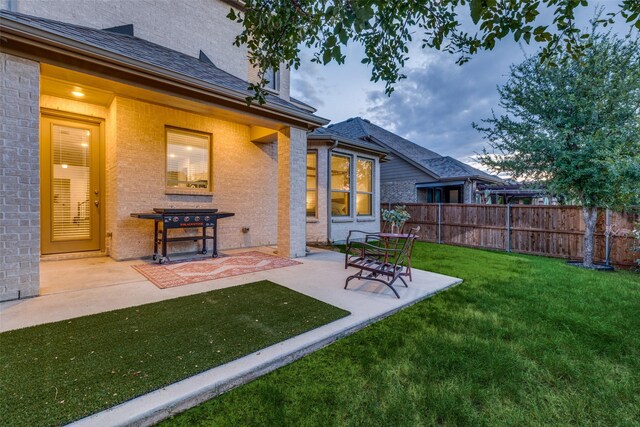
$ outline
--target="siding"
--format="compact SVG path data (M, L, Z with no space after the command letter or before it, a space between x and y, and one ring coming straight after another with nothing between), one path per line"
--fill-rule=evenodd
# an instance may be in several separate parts
M432 182L437 180L434 177L420 170L397 156L393 155L392 159L387 162L381 164L381 182L394 182L403 181L426 182Z

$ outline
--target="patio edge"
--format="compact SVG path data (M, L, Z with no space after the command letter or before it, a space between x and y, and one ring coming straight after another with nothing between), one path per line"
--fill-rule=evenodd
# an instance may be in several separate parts
M368 326L426 299L433 297L437 294L463 283L462 279L457 278L455 282L378 315L369 318L331 334L319 340L292 350L287 353L223 380L213 382L187 393L180 393L169 401L158 395L165 402L159 402L153 408L136 412L141 399L152 399L157 395L171 392L173 388L179 388L187 385L197 377L205 375L212 370L224 365L217 366L194 376L186 378L162 388L137 397L113 407L70 423L69 427L86 427L98 425L123 426L151 426L174 415L176 415L235 388L276 370L325 347ZM282 343L278 343L247 355L242 358L257 354Z

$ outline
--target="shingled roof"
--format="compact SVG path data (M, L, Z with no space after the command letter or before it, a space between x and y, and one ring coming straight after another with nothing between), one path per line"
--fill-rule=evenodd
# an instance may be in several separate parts
M381 154L388 154L389 150L379 145L363 139L357 138L352 138L333 130L332 128L321 127L316 129L308 135L308 140L332 140L344 145L354 148Z
M350 138L364 140L377 144L390 150L394 154L413 164L420 169L438 179L462 179L471 178L487 180L493 182L501 182L501 179L448 156L443 156L437 153L399 136L372 123L368 120L358 117L327 126L331 131Z
M101 29L97 29L23 14L5 10L0 10L0 19L6 20L25 25L33 29L60 36L71 41L77 42L131 59L165 69L193 79L235 92L238 97L244 98L253 94L248 88L249 83L231 74L224 71L212 64L202 61L197 58L165 47L134 36ZM276 96L268 95L266 105L277 105L293 111L308 114L312 111L312 107L304 105L299 106Z

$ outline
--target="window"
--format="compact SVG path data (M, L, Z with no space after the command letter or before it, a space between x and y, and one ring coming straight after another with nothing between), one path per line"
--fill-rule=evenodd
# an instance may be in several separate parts
M307 217L317 217L317 152L313 151L307 152L307 175L306 180L307 184L306 203L306 213Z
M266 88L270 89L274 91L278 92L280 88L280 71L275 71L270 68L265 71L264 75L264 79L268 81Z
M331 208L332 216L350 216L350 192L351 170L351 158L347 156L333 154L331 158Z
M373 160L358 159L356 169L356 212L358 216L372 216L373 189Z
M208 134L171 128L166 128L167 150L167 162L166 187L173 189L185 188L199 190L206 192L211 192L211 136Z
M460 191L457 189L452 189L450 190L449 191L449 203L458 203L460 202L459 197L460 199Z

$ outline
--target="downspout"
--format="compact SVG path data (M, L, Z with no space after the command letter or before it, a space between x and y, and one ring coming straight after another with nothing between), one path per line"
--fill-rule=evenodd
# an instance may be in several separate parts
M338 140L334 140L333 144L328 148L327 155L327 177L326 182L328 183L327 188L327 241L331 244L331 225L332 221L331 214L331 154L333 149L337 147L338 143Z

